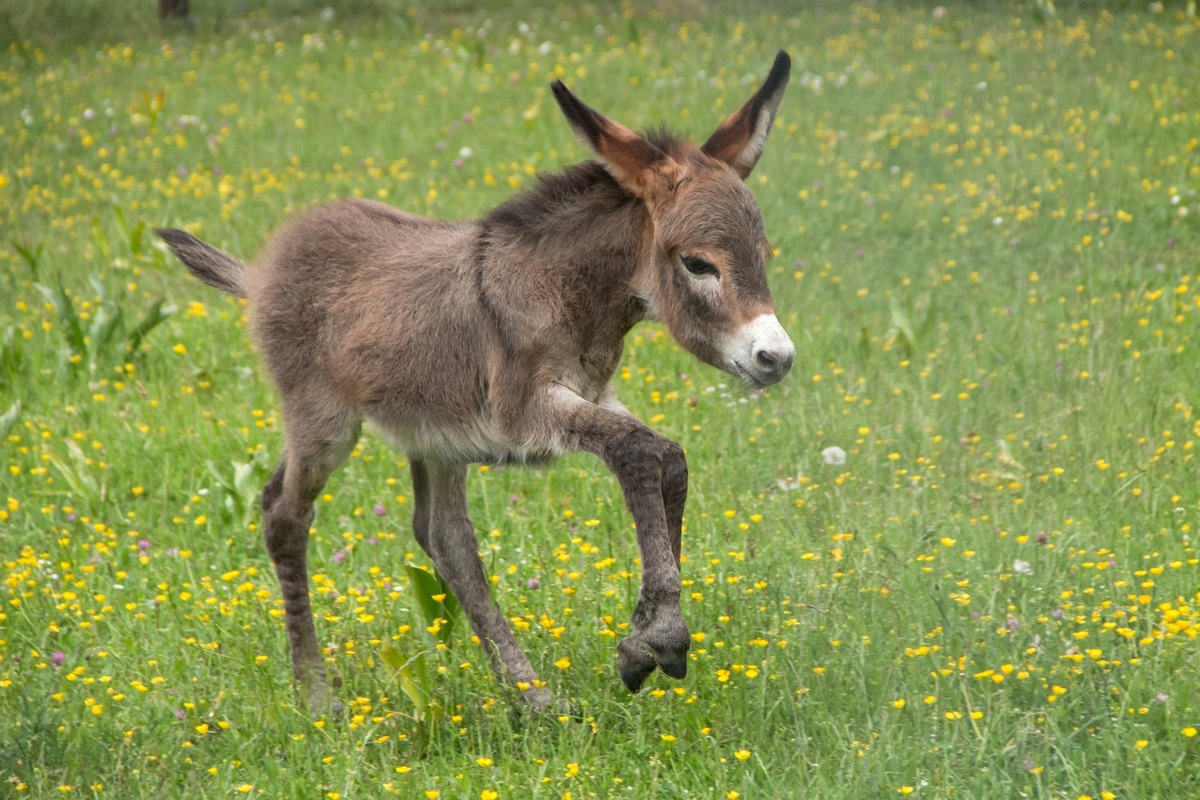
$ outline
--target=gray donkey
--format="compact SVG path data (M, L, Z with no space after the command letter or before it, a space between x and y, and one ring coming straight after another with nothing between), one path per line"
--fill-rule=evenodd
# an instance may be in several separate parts
M559 81L551 87L565 118L596 160L567 168L473 222L437 222L364 200L340 200L308 210L280 227L253 268L181 230L162 229L157 232L192 273L210 285L251 301L253 330L263 359L281 397L286 439L282 461L262 493L264 540L281 586L295 678L316 712L337 704L328 691L310 605L306 559L313 504L333 470L349 457L366 418L411 459L415 537L457 597L498 673L520 688L527 703L539 707L551 700L491 596L465 498L466 473L470 462L535 464L569 451L593 452L617 478L635 525L644 574L629 634L617 647L620 678L635 693L656 667L675 679L685 676L690 639L680 606L681 525L687 491L687 467L681 447L644 425L617 401L609 385L622 353L624 336L639 320L658 320L693 355L758 389L782 380L794 362L795 348L774 314L764 266L771 253L760 211L744 182L759 159L789 79L790 57L781 50L762 88L699 147L661 132L642 136L586 106Z

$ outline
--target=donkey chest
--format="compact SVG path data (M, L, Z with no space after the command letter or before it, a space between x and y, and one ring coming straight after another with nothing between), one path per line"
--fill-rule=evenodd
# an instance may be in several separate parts
M620 362L622 349L620 339L616 344L603 347L594 347L561 355L553 360L554 367L551 371L554 383L568 389L588 402L597 403L603 396Z

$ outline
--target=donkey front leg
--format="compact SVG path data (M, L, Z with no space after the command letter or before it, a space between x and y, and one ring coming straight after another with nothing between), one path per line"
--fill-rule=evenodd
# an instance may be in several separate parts
M638 601L631 619L633 633L618 644L618 665L622 680L631 692L637 692L656 666L672 678L685 678L690 637L680 606L681 586L680 564L682 507L686 494L687 467L682 449L675 443L634 422L639 425L606 441L601 456L620 483L627 505L635 521L643 574Z
M618 644L618 666L624 684L635 693L656 667L674 679L685 677L690 638L680 607L681 584L680 565L682 515L687 492L687 465L681 446L660 435L620 407L593 404L558 386L539 410L556 423L574 448L597 454L617 478L636 525L638 545L642 562L642 584L632 619L632 634Z
M537 675L516 641L491 593L478 552L478 543L467 509L465 484L466 465L413 460L412 464L415 501L414 527L417 538L468 615L472 629L491 658L494 671L502 679L506 678L522 690L522 699L534 708L545 707L552 698L544 687L536 686Z

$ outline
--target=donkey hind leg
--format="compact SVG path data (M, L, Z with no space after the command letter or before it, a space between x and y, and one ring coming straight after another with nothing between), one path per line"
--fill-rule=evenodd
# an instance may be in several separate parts
M302 691L306 691L312 712L339 711L341 706L330 694L326 683L323 659L317 643L310 601L306 561L309 531L314 515L313 503L332 471L346 459L359 435L359 421L350 415L315 420L302 414L285 415L289 433L284 459L263 491L262 500L264 510L263 531L264 543L274 565L284 603L286 626L289 638L294 679Z
M412 521L414 537L423 551L433 560L429 539L429 533L432 522L431 507L431 494L428 470L423 460L413 459L410 463L410 471L412 479L414 494L413 519Z
M531 707L544 708L552 699L547 689L538 685L537 675L516 641L491 593L478 552L478 543L466 505L466 466L428 461L412 463L416 514L421 515L422 509L427 509L427 527L422 530L422 520L414 518L415 534L467 614L473 631L490 656L495 674L522 689L522 700Z

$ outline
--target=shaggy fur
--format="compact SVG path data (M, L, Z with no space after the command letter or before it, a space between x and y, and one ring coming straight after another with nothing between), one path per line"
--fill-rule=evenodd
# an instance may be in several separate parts
M795 351L775 319L764 267L769 251L760 212L742 180L757 161L786 86L790 61L782 51L762 89L701 147L661 134L642 137L584 105L559 82L552 89L568 121L598 159L541 179L537 186L474 222L437 222L366 200L344 200L313 208L281 226L253 267L179 230L159 230L161 237L197 278L251 303L253 329L263 361L280 394L287 434L282 461L262 494L264 539L281 585L295 676L317 711L331 704L308 596L306 552L315 499L333 470L349 455L367 419L410 456L414 488L414 534L462 605L496 669L538 706L549 698L490 595L465 498L467 463L541 462L571 450L595 453L617 477L637 529L644 576L630 636L618 645L620 675L634 692L656 667L677 678L686 672L689 635L680 608L680 538L688 471L682 449L630 415L609 390L627 331L643 318L660 319L687 350L758 388L783 379Z

